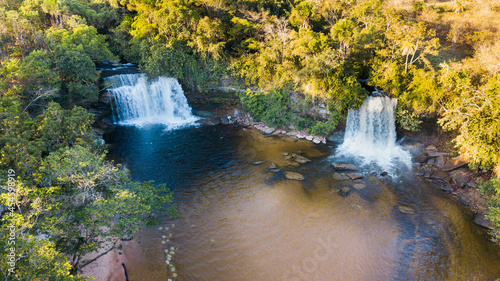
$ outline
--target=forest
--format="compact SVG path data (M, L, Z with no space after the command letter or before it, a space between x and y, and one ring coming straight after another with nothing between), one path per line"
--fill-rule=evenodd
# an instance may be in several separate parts
M171 192L163 185L131 181L128 170L105 159L107 151L100 138L92 132L93 117L87 110L103 90L96 67L102 62L135 63L151 78L165 76L177 78L186 92L196 92L208 96L221 87L244 89L238 93L241 105L253 118L277 127L291 125L317 135L329 135L345 122L347 111L360 106L368 94L367 87L377 87L398 100L396 116L398 128L403 131L419 131L423 121L437 122L443 130L453 132L456 151L470 158L472 169L489 169L500 175L500 6L499 0L414 1L410 0L122 0L0 0L0 172L2 176L0 248L9 249L9 230L15 225L17 239L15 261L18 269L11 277L7 270L12 259L6 254L0 258L2 274L12 280L85 280L77 275L82 268L95 260L84 260L85 254L101 249L112 250L118 240L157 220L161 212L175 213ZM495 176L481 187L486 196L491 196L489 219L500 229L500 181ZM307 112L317 105L329 111L326 119ZM15 189L6 183L12 170Z

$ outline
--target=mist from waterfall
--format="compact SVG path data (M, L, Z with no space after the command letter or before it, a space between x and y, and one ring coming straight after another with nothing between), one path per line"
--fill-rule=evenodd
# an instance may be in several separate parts
M361 159L362 165L375 164L384 169L389 170L393 168L398 164L402 164L408 167L411 167L411 157L410 153L402 149L396 142L396 133L394 111L397 104L397 99L393 99L386 96L369 96L358 110L349 110L347 120L344 141L337 149L336 157L354 157Z
M194 123L198 118L192 115L191 108L188 103L181 86L177 80L173 78L161 77L148 81L146 74L124 74L113 76L106 78L106 82L109 87L108 90L114 95L113 108L113 115L117 124L139 126L147 124L164 124L170 129Z

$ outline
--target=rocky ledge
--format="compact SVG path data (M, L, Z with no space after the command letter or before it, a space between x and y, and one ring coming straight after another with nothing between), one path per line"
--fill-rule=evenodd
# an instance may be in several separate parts
M240 110L236 109L228 113L215 115L210 117L204 118L197 121L198 123L206 125L217 125L221 124L226 125L231 124L235 124L253 128L261 132L265 135L283 135L291 137L298 139L302 139L306 140L311 141L316 144L320 144L321 143L326 144L327 138L323 136L319 136L307 134L306 130L295 130L288 127L284 127L278 128L271 127L264 123L260 122L255 122L249 114L243 114Z
M487 205L487 198L481 194L478 188L478 183L477 179L485 177L489 177L490 172L485 170L476 172L468 169L469 159L463 155L452 157L448 153L438 151L435 146L431 145L421 151L419 155L413 156L414 165L416 165L415 170L417 175L433 181L439 184L442 190L457 197L463 204L470 207L474 214L473 221L477 224L488 229L492 229L492 223L484 218L489 212Z

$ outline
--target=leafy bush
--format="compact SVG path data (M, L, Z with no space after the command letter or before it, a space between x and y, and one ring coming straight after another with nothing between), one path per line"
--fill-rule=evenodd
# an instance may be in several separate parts
M316 122L315 125L310 128L306 129L309 134L318 135L327 135L333 132L333 131L336 127L337 123L338 123L335 118L330 118L327 122L319 121Z
M255 93L248 89L247 89L246 93L242 93L240 96L244 109L249 112L256 121L262 121L274 127L281 127L290 124L292 118L292 114L288 107L290 99L286 89L273 90L267 94L261 93Z
M496 188L500 183L498 180L498 179L493 178L489 180L484 182L483 183L482 179L478 179L479 187L481 194L492 194L494 193Z
M404 130L415 132L420 130L420 125L422 121L418 119L418 115L415 113L403 108L404 107L397 107L396 114L396 121L400 128Z
M299 118L296 123L297 129L302 130L311 127L315 125L315 121L309 118Z

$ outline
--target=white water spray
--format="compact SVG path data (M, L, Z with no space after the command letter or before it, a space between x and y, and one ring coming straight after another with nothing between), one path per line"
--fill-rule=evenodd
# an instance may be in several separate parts
M157 123L164 124L169 128L174 128L193 123L199 118L192 115L191 108L188 104L181 86L177 80L173 78L160 77L149 82L145 74L123 74L107 78L106 81L110 86L109 90L114 96L113 110L115 121L121 125L134 125L138 126L146 124Z
M392 99L388 97L378 97L370 96L365 101L359 110L349 110L347 119L346 130L343 144L338 147L337 152L337 156L353 156L362 159L363 164L369 164L374 163L386 170L393 168L396 163L401 163L409 167L411 166L411 157L409 153L396 144L396 133L394 113L397 103L397 99Z

